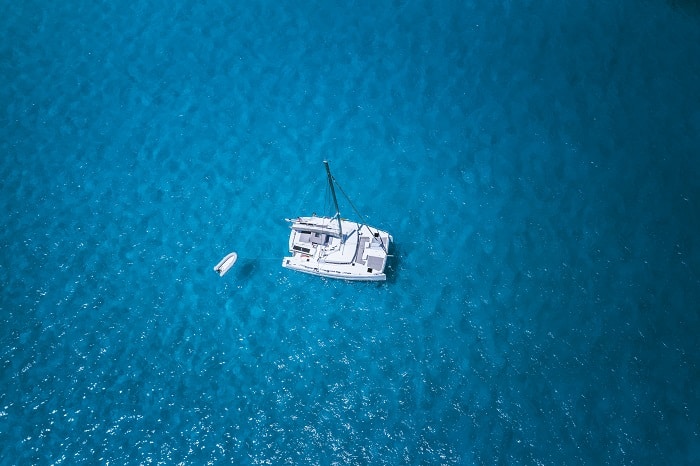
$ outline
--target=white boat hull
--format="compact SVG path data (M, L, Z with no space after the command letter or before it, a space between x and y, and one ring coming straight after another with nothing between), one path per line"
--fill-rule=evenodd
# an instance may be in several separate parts
M213 270L219 274L220 276L224 276L230 269L235 263L237 259L237 252L232 252L227 255L215 266Z
M305 273L328 278L333 278L354 281L385 281L386 277L385 273L362 274L352 270L347 270L341 271L337 269L328 269L312 264L307 265L300 262L293 261L293 258L286 258L283 262L282 266L289 269Z

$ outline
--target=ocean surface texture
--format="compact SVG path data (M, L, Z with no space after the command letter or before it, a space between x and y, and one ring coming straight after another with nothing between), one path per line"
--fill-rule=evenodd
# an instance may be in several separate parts
M700 5L690 0L538 1L53 1L27 0L0 4L0 291L0 465L28 464L599 465L699 465L700 461ZM288 246L287 217L330 212L322 160L329 160L337 180L369 223L392 233L395 241L386 283L351 283L304 275L280 267ZM238 251L238 264L222 279L211 269L229 251ZM341 212L353 219L351 207L341 196Z

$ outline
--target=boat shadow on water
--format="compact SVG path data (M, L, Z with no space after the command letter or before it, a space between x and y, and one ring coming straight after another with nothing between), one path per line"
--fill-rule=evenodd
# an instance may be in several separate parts
M237 274L240 279L248 279L252 277L259 268L258 260L253 259L244 259L239 261L237 268Z

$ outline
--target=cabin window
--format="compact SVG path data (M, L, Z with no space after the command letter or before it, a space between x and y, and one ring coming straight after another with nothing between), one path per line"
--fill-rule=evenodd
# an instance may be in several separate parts
M328 235L316 232L315 232L311 234L310 242L313 244L326 245L328 241Z

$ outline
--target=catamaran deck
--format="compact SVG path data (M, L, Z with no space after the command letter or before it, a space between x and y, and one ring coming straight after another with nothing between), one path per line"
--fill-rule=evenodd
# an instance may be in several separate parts
M340 230L336 218L311 216L313 217L300 217L292 220L289 249L293 256L284 258L282 263L283 267L307 273L334 278L341 278L349 280L387 280L384 270L392 237L386 232L348 220L340 220Z

